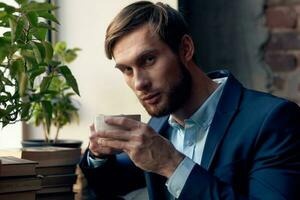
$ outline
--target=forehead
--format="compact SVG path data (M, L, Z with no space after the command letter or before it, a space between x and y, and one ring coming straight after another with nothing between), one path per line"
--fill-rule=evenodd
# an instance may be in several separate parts
M118 41L116 43L113 49L113 52L114 58L117 63L122 62L126 63L135 58L143 52L147 50L149 50L165 48L164 42L161 41L157 33L154 33L152 26L148 25L142 25L142 26L124 36Z

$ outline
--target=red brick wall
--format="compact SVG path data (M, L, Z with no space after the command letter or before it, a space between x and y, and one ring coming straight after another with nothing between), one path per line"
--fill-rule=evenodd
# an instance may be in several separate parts
M291 99L299 104L300 102L300 0L267 0L265 16L266 14L266 25L269 31L270 36L265 48L265 60L271 70L272 77L270 90L276 95Z

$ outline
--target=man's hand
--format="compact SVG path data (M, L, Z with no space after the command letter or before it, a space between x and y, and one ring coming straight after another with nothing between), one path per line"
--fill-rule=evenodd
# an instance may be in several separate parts
M95 138L106 138L102 140L97 140L100 144L97 146L101 146L101 152L111 153L116 150L121 150L127 153L135 165L144 170L153 172L162 175L166 177L170 177L184 157L180 152L178 152L170 142L155 132L152 128L145 124L134 120L122 117L107 117L105 121L109 124L119 126L126 130L113 130L97 132L93 135L91 140Z
M101 145L101 141L103 140L107 140L107 139L99 137L98 134L100 134L103 132L96 132L95 129L94 125L91 125L90 128L90 134L91 132L90 141L89 149L92 153L92 154L100 158L104 158L110 155L116 154L122 152L122 150L121 149L117 149L109 147L108 147Z

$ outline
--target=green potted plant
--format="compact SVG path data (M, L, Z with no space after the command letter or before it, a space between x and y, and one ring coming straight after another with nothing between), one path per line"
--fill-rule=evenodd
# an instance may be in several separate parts
M44 132L45 143L49 144L54 143L58 144L58 135L60 128L74 120L78 120L78 107L74 105L73 95L80 95L76 79L72 74L70 68L66 65L74 60L77 56L78 48L68 49L65 42L58 42L55 46L47 40L47 33L56 29L50 24L55 23L59 23L55 16L50 12L57 8L49 3L41 3L33 1L23 0L16 0L18 7L14 7L0 2L0 27L7 30L0 38L0 121L2 127L20 121L25 121L30 122L37 126L42 124ZM51 126L56 127L56 136L51 139Z

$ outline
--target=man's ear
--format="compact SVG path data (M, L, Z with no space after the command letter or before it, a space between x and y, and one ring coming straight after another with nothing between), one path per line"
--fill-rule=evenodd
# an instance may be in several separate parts
M179 53L181 61L185 64L190 63L188 62L192 61L194 53L194 45L192 39L189 35L186 34L182 37L180 46L179 51Z

